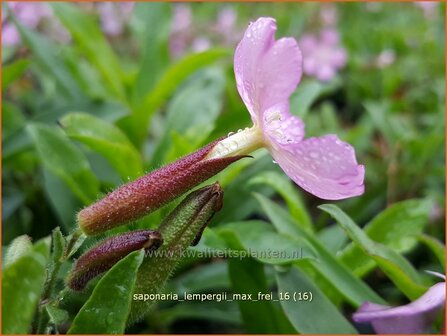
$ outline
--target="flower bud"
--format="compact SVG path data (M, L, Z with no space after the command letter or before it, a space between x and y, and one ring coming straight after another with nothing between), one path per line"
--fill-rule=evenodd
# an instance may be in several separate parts
M120 260L132 252L143 248L147 251L155 250L161 246L163 242L162 236L158 231L148 230L138 230L129 232L124 234L120 234L109 238L101 242L82 255L76 262L67 281L68 286L74 290L82 290L90 280L107 271Z
M77 217L79 225L83 232L88 235L94 235L131 221L158 209L204 181L218 173L232 163L247 155L240 155L221 158L206 158L207 155L222 138L197 151L161 168L122 186L110 193L102 199L79 212Z
M139 269L135 289L135 293L142 293L153 294L157 293L161 290L179 261L182 257L182 253L191 245L195 245L200 238L204 229L216 212L222 208L223 200L223 191L219 184L215 183L190 193L166 218L162 223L158 229L163 236L164 242L160 249L146 254L146 257ZM130 316L128 321L130 324L135 322L145 314L154 302L148 301L133 301Z

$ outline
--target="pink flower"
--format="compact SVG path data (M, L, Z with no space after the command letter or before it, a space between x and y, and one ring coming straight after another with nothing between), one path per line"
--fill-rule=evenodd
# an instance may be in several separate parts
M334 26L336 25L338 20L338 16L337 11L333 3L329 3L323 5L320 11L320 19L323 25L326 26Z
M192 43L192 50L197 53L205 51L211 48L211 43L209 39L205 37L197 37Z
M361 195L364 191L364 167L357 163L354 150L350 145L339 140L336 135L326 135L321 137L304 139L304 122L289 112L289 97L295 90L301 78L302 66L302 56L296 41L292 38L283 38L275 41L276 22L271 18L260 18L249 26L235 52L234 65L237 88L252 118L254 125L219 142L208 155L208 158L216 158L239 154L246 154L261 147L267 148L277 163L293 181L307 191L321 198L335 200Z
M440 282L431 287L426 293L416 300L406 305L396 307L392 307L365 302L353 316L353 320L358 323L370 323L377 334L417 334L432 333L431 327L434 321L441 313L445 305L445 282ZM436 274L445 280L445 275Z
M49 6L45 3L7 2L10 9L20 23L26 27L33 29L36 28L42 19L48 17L52 17L52 12ZM2 12L2 45L9 46L20 44L20 35L15 25L11 21L4 17Z
M396 56L394 50L390 49L385 49L378 55L375 61L375 65L379 68L382 69L387 67L395 62Z
M336 75L337 71L345 66L347 57L345 49L340 44L340 40L338 32L334 29L324 29L318 37L311 34L307 34L302 37L299 42L303 55L303 70L306 75L314 77L321 81L329 81Z
M170 53L174 58L178 58L186 52L188 45L191 33L192 18L192 14L191 7L186 4L181 3L177 4L173 7L173 17L171 29L171 34L169 43L170 47Z
M217 29L219 29L222 34L227 35L231 34L234 30L237 18L237 12L231 7L227 7L219 11L216 25Z
M117 36L122 34L126 23L130 18L132 14L135 3L133 2L118 2L114 3L110 2L101 2L97 4L100 17L102 30L109 36Z
M438 3L437 1L417 1L413 3L423 11L426 18L429 19L434 19L436 15L437 11Z

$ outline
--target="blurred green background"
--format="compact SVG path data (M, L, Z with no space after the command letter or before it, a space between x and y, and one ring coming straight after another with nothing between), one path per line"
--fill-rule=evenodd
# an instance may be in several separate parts
M233 72L233 52L249 22L261 16L272 16L278 21L277 37L291 36L299 40L303 34L316 33L329 26L340 33L340 46L346 50L347 62L330 81L322 82L305 74L291 100L291 112L305 120L307 137L334 133L354 146L358 159L366 168L365 195L336 204L375 241L408 259L415 274L410 280L425 288L436 281L423 270L444 272L445 200L445 8L442 2L430 9L411 3L339 3L335 4L303 3L185 3L179 4L157 3L120 4L88 3L39 3L43 8L24 8L3 2L2 37L2 243L5 248L16 237L26 234L34 241L47 236L59 225L66 235L75 228L75 213L117 186L176 159L219 137L251 125L249 115L237 92ZM284 265L294 264L322 294L322 304L334 306L341 316L327 317L328 322L337 325L338 318L350 320L350 314L361 304L361 290L380 296L391 305L404 304L414 293L379 265L364 248L325 212L316 207L324 202L301 190L288 179L265 151L260 150L253 157L234 164L216 177L225 190L224 208L214 219L197 248L231 246L260 248L288 244L288 239L304 239L324 267L317 267L307 260L283 261ZM300 312L280 302L165 302L158 304L148 318L127 330L133 333L175 332L190 333L275 332L318 332L298 321L318 315L318 304ZM207 293L226 291L240 292L294 286L293 279L277 279L273 260L238 260L186 258L173 276L166 291ZM170 205L145 218L111 233L137 228L156 227L174 205ZM69 318L58 327L62 333L89 295L85 293L65 300ZM281 231L281 224L287 222L302 229L310 236ZM339 278L324 263L344 265ZM60 289L70 265L65 265L60 274ZM32 21L25 10L35 13Z

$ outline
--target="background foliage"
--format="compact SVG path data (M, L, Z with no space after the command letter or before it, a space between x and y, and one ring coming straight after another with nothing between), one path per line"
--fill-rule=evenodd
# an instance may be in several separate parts
M277 302L159 302L146 319L126 330L131 333L180 332L220 332L292 333L357 332L350 315L365 300L396 305L415 299L436 281L423 270L444 271L445 137L444 4L429 18L415 4L337 3L339 33L348 54L348 63L331 82L323 83L305 76L291 100L291 112L305 119L307 136L335 133L355 147L359 161L366 165L366 191L363 196L329 205L297 188L261 149L252 159L239 161L217 176L225 191L224 207L206 230L196 250L229 248L237 250L290 249L305 246L309 257L295 260L259 259L211 259L185 258L171 279L165 292L217 293L224 291L241 293L311 291L315 297L311 303ZM193 20L188 29L189 39L208 35L211 47L199 53L190 48L181 55L170 54L175 5L164 3L138 3L121 33L111 37L103 33L93 4L51 3L54 16L72 37L64 42L56 40L44 23L32 30L11 17L20 32L21 44L2 47L2 223L2 244L5 252L12 243L20 253L3 253L3 302L8 301L8 310L3 309L4 332L29 332L34 310L43 290L51 230L59 226L65 235L75 229L75 213L120 184L182 156L225 134L250 125L249 116L237 93L232 68L232 53L248 22L264 15L277 18L278 35L298 38L305 32L319 30L320 3L244 4L190 4ZM52 327L66 333L73 322L72 332L124 332L125 322L108 315L129 306L127 295L120 295L121 305L115 306L105 300L113 285L126 274L126 289L131 290L142 255L133 253L80 295L64 292L59 307L48 307ZM174 205L170 205L145 218L108 234L143 227L155 227ZM219 11L232 7L238 18L232 30L225 34L214 29ZM72 260L63 264L58 272L57 289L61 289ZM84 329L92 317L104 322L104 329ZM381 65L377 59L385 51L393 53L392 63ZM81 251L95 243L92 237L81 246ZM24 233L32 238L33 245L23 237Z

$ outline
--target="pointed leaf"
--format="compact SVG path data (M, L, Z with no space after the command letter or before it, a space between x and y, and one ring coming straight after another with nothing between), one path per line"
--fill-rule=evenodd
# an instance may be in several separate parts
M120 98L124 98L124 91L121 78L121 68L118 60L113 50L108 43L104 35L92 16L83 12L79 7L72 3L60 2L53 2L51 6L55 14L71 34L81 50L92 64L97 68L110 90L110 92Z
M138 269L143 260L144 254L144 250L133 252L119 262L105 274L105 276L99 281L90 297L76 316L70 329L67 334L123 334L125 330L126 322L129 312Z
M42 124L35 123L27 126L27 130L33 140L42 163L51 171L63 179L68 186L85 204L89 203L96 198L99 191L99 183L96 177L91 171L89 164L83 153L58 129Z
M369 238L364 231L355 224L350 217L339 208L332 204L325 204L318 207L328 213L341 225L352 240L366 253L375 260L382 270L409 299L414 300L424 293L428 289L422 283L418 273L408 261L403 256L384 245L377 243Z
M26 59L20 59L9 65L5 65L3 66L2 75L2 91L9 87L8 86L22 75L25 71L30 63L30 61Z
M301 271L296 267L292 267L287 271L278 271L276 275L278 286L278 291L284 295L288 292L289 298L280 301L285 313L298 332L304 334L357 334L356 330L340 312L319 289L318 287L314 286L311 280ZM298 301L298 293L301 293L301 297L304 298L304 293L308 293L311 299L304 301Z
M417 244L417 237L422 231L428 220L428 215L433 203L427 200L415 200L408 200L393 204L378 215L369 223L363 229L366 234L373 240L388 246L392 249L401 253L409 251ZM342 251L339 257L353 272L359 276L364 276L375 267L375 262L365 254L357 244L351 243Z
M57 85L66 96L73 99L78 98L83 95L82 94L77 83L73 80L71 75L67 68L59 56L56 46L48 39L42 35L25 27L16 19L14 15L10 15L19 32L24 43L29 47L41 68L46 72L53 76L58 85Z
M309 264L319 272L323 276L352 304L358 307L365 301L369 301L385 305L385 301L377 294L365 283L351 273L347 267L342 264L337 260L332 252L319 242L317 238L298 227L293 221L288 213L283 208L261 195L256 194L256 197L263 209L278 231L284 233L291 235L293 237L300 237L307 240L311 245L317 254L317 261L309 260Z
M60 119L60 123L69 137L77 140L81 142L104 156L119 173L122 179L135 178L143 173L143 167L140 155L133 145L119 128L108 122L85 113L71 113Z
M279 334L293 334L295 331L281 310L270 300L258 300L258 293L270 294L265 275L263 265L251 258L240 259L234 258L229 260L229 271L232 284L232 288L235 293L246 294L252 294L252 300L239 300L238 303L245 326L245 332L250 333Z
M282 174L271 171L267 171L257 175L248 181L249 184L265 184L271 187L283 197L287 204L292 217L301 228L309 232L313 232L312 223L309 214L297 189L295 184L294 184Z
M3 272L2 277L2 334L28 334L31 330L31 323L44 285L46 274L46 266L49 253L49 244L42 240L35 244L33 249L6 267Z

